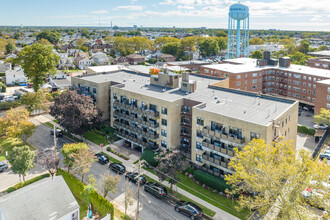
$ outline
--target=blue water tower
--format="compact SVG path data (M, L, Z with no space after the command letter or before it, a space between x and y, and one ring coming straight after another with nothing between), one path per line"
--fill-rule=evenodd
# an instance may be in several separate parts
M249 57L249 8L246 6L238 3L230 6L229 12L228 29L227 59L233 58L244 57ZM241 29L242 26L242 31Z

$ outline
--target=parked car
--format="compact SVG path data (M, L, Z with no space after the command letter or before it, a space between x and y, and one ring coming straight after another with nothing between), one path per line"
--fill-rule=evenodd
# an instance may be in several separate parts
M324 130L328 128L328 125L324 124L316 124L312 127L315 129Z
M61 129L56 129L56 137L60 137L63 136L63 133ZM50 132L51 135L54 135L54 129L51 129Z
M5 161L1 162L0 163L0 173L6 171L8 169L8 165L7 162L3 162Z
M175 205L175 209L177 212L181 212L181 213L190 217L190 218L194 220L197 219L202 219L202 217L203 213L201 208L195 204L191 202L183 201L177 201Z
M127 174L126 172L125 179L130 181L136 184L138 184L138 173L136 172L128 172ZM142 185L146 183L147 182L145 177L141 175L140 176L140 185Z
M97 157L99 163L102 164L107 164L109 161L108 157L107 157L104 155L99 153L94 155Z
M321 153L319 157L321 160L326 159L330 161L330 154L326 153Z
M126 172L126 170L125 166L119 163L112 163L109 165L109 169L114 171L120 174L122 174Z
M149 182L145 184L144 189L145 191L150 193L159 198L165 198L167 194L167 189L163 186L157 183L151 182Z
M2 94L0 94L0 100L3 100L5 96Z

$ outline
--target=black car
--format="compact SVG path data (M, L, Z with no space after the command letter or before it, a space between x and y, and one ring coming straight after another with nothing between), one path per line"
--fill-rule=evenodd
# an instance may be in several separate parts
M63 134L62 130L58 129L56 129L56 137L62 137L63 135ZM51 135L54 135L54 129L51 129L50 132Z
M175 210L178 212L184 213L183 214L188 216L192 219L202 219L202 217L203 213L201 208L195 204L191 202L183 201L177 201L175 205Z
M126 170L125 166L119 163L112 163L109 165L109 169L114 171L120 174L122 174L126 172Z
M94 155L97 157L99 163L102 164L106 164L110 161L109 160L105 155L99 153Z
M8 168L8 164L5 162L0 162L0 172L3 172L7 170Z
M165 198L167 194L167 189L163 186L157 183L151 182L149 182L145 184L144 189L145 191L150 193L159 198Z
M136 172L132 173L134 172L128 172L127 174L126 172L125 179L130 181L136 184L138 184L138 173ZM140 185L142 185L146 183L146 178L144 176L140 175Z

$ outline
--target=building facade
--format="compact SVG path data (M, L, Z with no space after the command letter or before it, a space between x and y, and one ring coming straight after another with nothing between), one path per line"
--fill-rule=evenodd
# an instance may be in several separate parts
M242 148L254 138L262 138L268 144L282 140L292 140L295 146L297 131L298 109L298 102L264 95L224 88L228 83L227 79L223 80L215 77L184 74L180 77L176 74L164 72L157 75L152 75L137 73L122 70L115 72L83 77L79 79L91 81L92 77L96 77L100 84L98 88L104 88L103 95L97 97L96 105L103 104L108 109L110 125L116 129L116 134L123 139L125 145L137 150L142 151L147 148L154 150L167 149L180 146L187 156L197 167L222 178L225 174L233 172L228 167L228 163L233 156L235 147ZM78 81L72 80L73 86L77 86ZM84 83L80 81L80 86ZM106 100L106 104L102 100Z
M236 59L225 60L223 64L208 65L202 66L200 73L203 75L213 76L214 77L229 78L229 88L266 94L271 94L277 96L283 96L289 99L296 100L304 104L314 106L320 101L317 101L316 89L319 81L330 79L330 71L328 70L290 64L289 58L280 58L278 65L276 60L269 61L268 59L259 60L248 58L240 58Z

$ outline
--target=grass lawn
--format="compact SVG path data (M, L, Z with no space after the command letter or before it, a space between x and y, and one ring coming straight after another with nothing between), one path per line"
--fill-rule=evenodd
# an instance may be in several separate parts
M95 131L91 130L86 132L83 135L83 137L94 143L98 145L103 144L104 146L108 144L108 142L107 138L99 134L95 133Z
M12 150L12 148L17 146L18 147L25 145L29 146L30 150L35 151L36 149L36 148L28 143L24 144L23 143L20 139L12 138L1 138L0 141L0 161L6 160L6 151L8 151L8 155Z
M139 159L134 162L133 163L133 164L137 164L138 163L140 159Z
M100 154L102 154L106 156L109 160L110 161L114 163L122 163L122 162L112 157L106 153L104 152L100 152Z
M181 194L174 191L171 193L169 188L167 187L166 187L168 191L168 193L177 198L181 200L188 201L195 203L197 205L202 208L204 213L209 216L212 217L217 213L213 211L202 205L198 203L196 203L196 202ZM146 175L144 175L147 181L150 182L157 182L157 181L151 178Z
M228 199L198 185L191 179L187 176L181 173L178 174L181 183L178 183L177 186L186 191L200 198L221 209L239 218L244 219L248 219L250 213L247 209L241 212L237 212L232 205L232 200ZM234 205L238 205L236 201L234 201Z
M53 120L53 122L58 124L58 120L54 119L56 120Z

